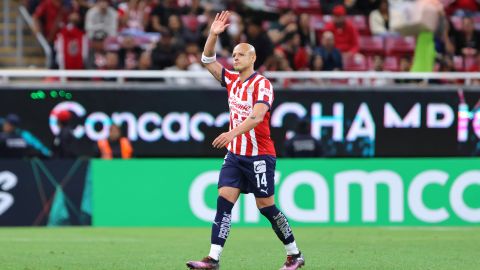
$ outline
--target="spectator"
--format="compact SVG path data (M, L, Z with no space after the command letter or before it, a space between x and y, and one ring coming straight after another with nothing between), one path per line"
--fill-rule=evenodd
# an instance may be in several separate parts
M118 19L118 14L115 9L109 6L109 0L98 0L96 4L92 8L87 11L85 22L85 27L88 38L90 39L94 38L95 33L100 32L104 32L109 36L113 36L117 35Z
M193 31L184 27L182 22L179 16L177 15L171 15L169 18L168 23L168 27L169 29L173 35L173 41L172 41L175 47L182 50L185 48L187 42L196 42L200 39L199 32L197 31Z
M272 54L273 50L273 45L270 39L261 26L261 21L257 19L251 19L246 26L246 35L247 39L246 42L250 44L255 48L257 57L254 66L255 69L257 69L264 64L265 60Z
M313 54L315 55L312 55L310 63L310 70L313 71L323 71L324 67L323 59L321 55L317 54ZM326 80L318 78L313 78L308 81L308 82L316 86L323 85L325 84Z
M138 69L140 57L143 51L136 43L135 39L131 36L124 36L123 39L121 48L118 53L119 65L119 69L133 70Z
M245 31L245 26L243 21L243 17L236 13L231 13L231 15L229 19L230 25L227 29L228 37L229 37L226 43L227 43L227 53L225 54L230 54L231 50L232 44L237 44L242 42L243 34ZM221 38L224 35L220 35L220 39L223 39Z
M300 34L301 42L301 46L305 47L305 46L309 48L310 49L315 48L317 45L316 35L311 27L310 22L310 15L305 13L302 13L298 18L298 33Z
M379 0L345 0L344 2L347 8L349 14L360 14L362 15L367 16L375 9L379 6Z
M449 34L452 31L454 31L452 24L446 16L442 15L440 18L439 25L434 37L435 45L435 49L438 54L443 55L448 54L453 55L455 52L455 47Z
M445 55L440 59L438 60L439 64L438 71L441 72L456 72L455 68L453 58L452 56ZM460 83L460 81L455 79L448 79L442 78L440 79L431 79L428 83L435 84L455 84Z
M54 158L76 158L78 153L77 140L73 133L73 129L71 126L72 114L68 111L60 111L56 113L58 124L60 130L58 134L55 136L52 149L53 149L53 154Z
M181 9L181 14L187 15L198 16L203 14L205 10L205 9L202 5L201 1L199 0L190 0L190 3L184 5Z
M98 31L92 36L91 45L89 48L89 51L86 63L86 69L97 69L99 70L106 69L107 63L107 53L105 49L105 44L104 44L107 34L101 30Z
M83 64L86 62L88 51L88 42L87 38L82 30L78 26L80 18L78 13L71 13L69 16L69 23L64 27L61 30L58 34L55 44L57 62L60 69L84 69L85 65Z
M105 159L120 158L124 159L128 159L132 158L133 154L133 149L128 138L124 137L121 132L120 127L114 124L110 126L108 139L102 140L97 141L97 147L96 156Z
M78 28L85 32L85 26L86 14L91 7L90 3L85 0L72 0L72 8L71 12L73 13L77 13L79 16Z
M62 0L43 0L37 7L32 17L34 22L34 33L42 33L45 37L50 46L52 52L51 64L50 68L57 68L54 44L56 36L59 31L64 25L67 21L68 12L66 7L64 7Z
M384 57L380 55L375 55L373 58L373 71L379 72L383 72L384 70ZM383 78L375 78L377 79L373 79L372 84L375 86L382 86L390 84L393 82L392 80Z
M113 52L107 52L106 55L106 62L105 69L108 70L117 70L119 67L119 58L117 53Z
M473 18L469 17L463 17L463 25L462 30L457 32L455 36L455 43L456 49L455 51L457 55L474 56L480 49L480 32L475 30Z
M344 4L344 0L320 0L320 3L323 15L324 14L332 14L333 12L334 7Z
M185 52L187 53L188 59L190 63L200 63L201 56L201 52L200 49L196 43L197 42L190 42L186 44Z
M346 20L346 11L344 6L339 5L334 8L333 13L333 22L328 23L325 28L326 31L332 32L335 38L335 47L339 49L342 53L351 54L356 54L359 49L359 35L357 30L355 26L350 22Z
M19 116L15 114L8 114L5 118L2 125L2 129L0 133L0 157L11 158L19 158L35 156L50 157L52 156L51 151L40 142L40 140L28 131L20 128L21 120Z
M0 157L5 158L23 158L28 156L29 151L29 147L25 139L21 135L18 129L20 122L20 118L15 114L8 114L4 120L2 127L2 131L0 134Z
M284 37L284 41L275 49L275 53L284 56L288 61L290 66L294 68L294 70L303 70L308 68L309 60L309 56L305 47L302 47L301 44L300 35L295 32L293 33L289 33Z
M55 40L56 35L66 22L68 13L67 9L63 5L64 2L61 0L45 0L40 3L35 10L34 14L32 15L34 22L35 27L35 31L42 33L51 45Z
M379 8L372 11L369 16L369 20L370 32L374 35L384 35L389 33L390 32L389 21L389 13L388 0L381 0L380 5L379 3Z
M384 59L383 57L379 55L375 55L374 57L373 55L373 71L381 72L384 71Z
M319 157L323 156L322 148L320 142L314 138L311 134L310 129L310 122L307 118L303 118L298 121L296 129L295 134L292 138L288 139L285 143L285 157Z
M149 8L144 0L128 0L128 2L121 3L118 8L119 14L120 29L124 31L124 29L141 32L144 32L145 28L148 23L149 15Z
M260 69L259 68L260 72L269 71L292 71L292 69L290 66L288 61L283 54L274 54L268 57L263 65Z
M178 14L178 9L176 6L176 0L168 0L164 1L159 1L158 5L152 10L151 17L149 25L147 28L148 31L153 32L158 32L163 33L167 30L168 20L171 15Z
M143 52L140 57L139 62L138 69L141 70L150 70L152 66L151 60L151 56L150 53L147 52Z
M206 71L200 63L196 62L192 63L189 58L187 52L180 51L176 56L175 61L175 65L167 68L164 70L181 71ZM209 78L197 78L199 79L181 77L183 78L170 78L166 80L168 83L181 86L200 85L218 86L218 82Z
M174 65L175 61L175 55L177 54L178 48L173 47L172 36L168 30L167 32L163 33L159 41L156 46L152 51L151 55L152 61L152 68L160 70L170 66Z
M326 71L330 71L343 70L343 65L341 52L335 47L335 38L332 32L324 32L322 36L322 46L314 50L314 55L318 55L321 56L323 64L323 68L322 70Z
M410 71L412 64L411 59L408 57L401 57L399 61L399 72L410 72ZM405 79L395 79L395 83L400 83L398 84L405 83L410 83L415 82L415 80Z
M411 66L412 65L411 60L409 57L401 57L399 63L399 71L402 72L410 72Z
M188 57L186 53L182 51L178 53L175 59L175 65L170 67L166 68L166 70L179 71L187 71L190 64L188 60ZM193 85L194 81L190 78L180 77L182 78L168 78L166 81L171 84L187 86L188 85Z
M446 9L447 15L451 16L452 15L456 15L460 16L471 15L471 14L479 11L480 7L479 2L476 0L452 0L454 1L449 1L451 2Z
M279 45L288 33L292 33L297 31L297 25L295 24L296 16L292 9L284 10L280 11L278 22L274 21L270 23L270 26L268 31L268 35L270 39L274 45Z
M324 64L322 56L318 54L316 54L311 57L310 68L311 71L323 71L324 69Z

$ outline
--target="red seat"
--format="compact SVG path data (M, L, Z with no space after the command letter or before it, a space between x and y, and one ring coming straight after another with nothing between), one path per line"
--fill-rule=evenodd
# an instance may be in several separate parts
M290 7L290 1L288 0L265 0L265 2L264 2L267 7L278 9L289 9Z
M291 7L297 14L300 13L317 14L321 14L322 12L320 4L320 1L316 0L292 0L291 3Z
M454 56L453 59L454 67L456 71L464 71L465 69L464 60L462 56Z
M333 19L334 18L330 15L313 15L311 16L310 17L310 25L313 30L320 31L318 30L323 31L327 23L331 22Z
M368 35L370 34L370 30L367 22L367 18L363 15L354 15L352 16L348 16L347 19L348 20L356 27L359 33L364 35Z
M384 58L383 70L386 71L395 71L393 72L399 71L399 61L397 57L392 56L388 56ZM374 68L374 57L369 57L368 60L368 68L369 70L373 70Z
M473 68L476 64L476 60L475 57L471 56L464 58L465 65L463 66L465 66L465 70L468 71Z
M359 43L360 52L366 55L383 55L385 52L384 44L384 40L382 37L378 36L360 36Z
M367 71L368 69L366 57L360 54L357 54L352 56L353 55L345 56L343 58L343 66L345 71Z
M415 38L413 37L387 37L385 41L385 51L386 55L395 56L399 56L412 55L415 49L416 43Z
M387 56L384 60L384 70L387 71L399 71L399 61L397 57Z

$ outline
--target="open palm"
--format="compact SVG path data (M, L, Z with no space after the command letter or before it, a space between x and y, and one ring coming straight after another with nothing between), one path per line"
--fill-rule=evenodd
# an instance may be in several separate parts
M221 34L230 24L227 23L230 15L230 12L228 11L222 11L219 15L217 12L215 19L212 24L210 28L210 32L217 35Z

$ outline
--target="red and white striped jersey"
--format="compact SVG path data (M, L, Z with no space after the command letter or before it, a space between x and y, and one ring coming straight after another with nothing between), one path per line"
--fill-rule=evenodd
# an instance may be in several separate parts
M247 79L242 84L238 73L230 71L224 68L222 71L222 85L226 87L228 91L228 100L230 112L230 125L229 129L232 130L243 122L253 112L253 108L256 103L264 103L271 109L274 97L273 88L269 80L255 72ZM246 156L269 155L276 156L275 151L274 144L270 136L270 109L266 114L262 122L253 129L234 138L228 145L227 149L234 154Z

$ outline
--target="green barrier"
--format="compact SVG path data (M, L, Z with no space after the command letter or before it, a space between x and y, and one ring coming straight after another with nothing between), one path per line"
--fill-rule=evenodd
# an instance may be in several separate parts
M459 226L480 224L480 158L444 158L440 159L293 159L281 159L277 160L276 185L276 203L295 225L310 226L326 225L345 226L390 226L421 226L432 225ZM92 160L93 200L93 226L209 226L215 213L216 187L222 159L152 159L148 160L116 160L110 161ZM253 195L242 196L231 214L235 226L267 226L267 222L257 211Z

